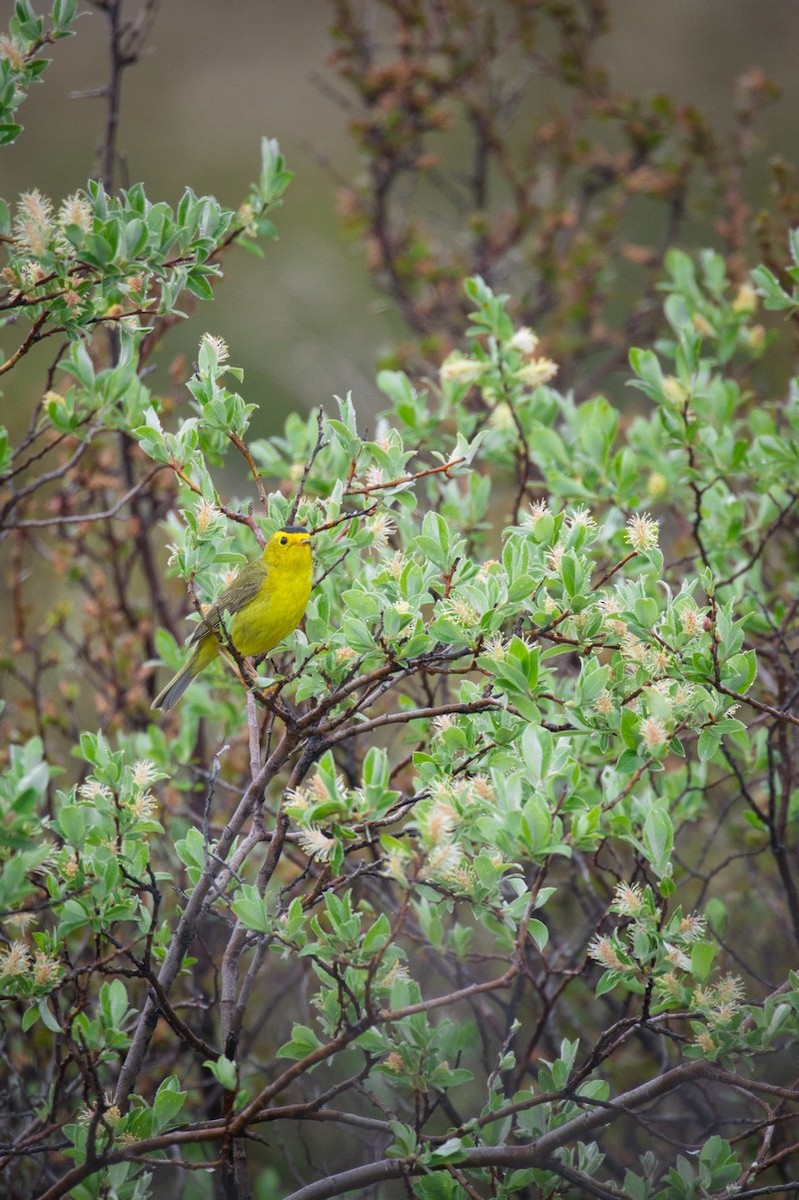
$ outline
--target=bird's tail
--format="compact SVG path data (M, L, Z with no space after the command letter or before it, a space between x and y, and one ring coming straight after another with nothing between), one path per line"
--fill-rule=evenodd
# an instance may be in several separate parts
M218 644L216 638L212 635L203 638L195 648L185 664L153 701L151 708L167 711L174 707L196 676L215 658L218 651Z

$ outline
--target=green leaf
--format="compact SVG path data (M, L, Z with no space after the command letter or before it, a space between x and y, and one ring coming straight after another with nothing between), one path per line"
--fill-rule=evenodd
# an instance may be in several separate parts
M546 925L536 918L531 918L527 924L528 932L537 946L539 950L543 951L549 940L549 931Z
M724 903L718 897L713 897L705 903L704 912L711 929L720 937L723 937L726 930L727 922L727 909Z
M214 1060L205 1060L203 1065L208 1068L223 1088L231 1092L237 1089L237 1071L235 1062L224 1056L220 1057Z
M386 1153L391 1157L411 1157L416 1153L417 1143L417 1137L415 1131L410 1127L392 1119L389 1123L393 1137L393 1141L387 1148Z
M697 744L697 751L701 762L716 761L723 761L720 751L721 732L715 725L705 727L701 732Z
M52 1011L45 997L38 1001L38 1013L45 1027L51 1032L55 1034L62 1034L62 1029L55 1015Z
M180 1090L178 1076L173 1074L165 1078L159 1087L154 1100L153 1106L156 1124L159 1130L163 1129L171 1123L186 1101L187 1093Z
M702 1183L713 1193L721 1192L739 1179L743 1171L742 1165L733 1152L729 1142L717 1135L708 1138L699 1155L699 1176Z
M273 929L274 923L270 915L267 902L254 885L243 885L237 897L232 906L234 913L245 927L256 932L267 933Z
M461 1200L463 1193L457 1181L450 1175L442 1171L435 1172L413 1182L413 1194L421 1200Z
M691 973L701 984L707 980L711 972L717 948L714 943L700 941L691 946Z
M128 995L122 980L117 979L103 985L100 990L100 1005L109 1026L119 1028L128 1011Z
M545 849L549 844L552 822L548 807L543 797L538 795L534 795L523 805L521 820L521 825L527 846L532 852L539 852Z
M646 851L655 873L660 877L671 874L671 857L674 841L674 833L671 819L667 811L661 807L653 807L646 816L643 829L643 840Z
M656 355L650 350L644 350L633 348L629 354L630 365L639 379L633 383L642 390L654 400L659 401L663 395L663 373Z
M452 1137L426 1155L428 1163L455 1163L464 1161L466 1154L463 1138L458 1137Z
M89 924L89 915L87 910L79 900L69 899L63 905L59 905L57 911L59 919L59 930L62 936L83 928Z
M757 674L757 662L754 650L750 650L730 656L727 660L722 659L722 681L725 687L742 694L746 693L753 684Z
M363 939L362 946L363 953L368 956L376 953L384 947L391 935L391 924L386 914L382 913L367 931Z
M322 1044L310 1027L300 1024L294 1024L292 1028L292 1035L290 1040L282 1045L277 1051L277 1058L302 1059L315 1050Z
M57 825L62 835L67 842L77 846L81 845L84 835L87 813L78 805L63 805L58 813Z
M630 1200L647 1200L649 1193L646 1183L641 1177L633 1173L630 1169L626 1169L624 1179L624 1195Z

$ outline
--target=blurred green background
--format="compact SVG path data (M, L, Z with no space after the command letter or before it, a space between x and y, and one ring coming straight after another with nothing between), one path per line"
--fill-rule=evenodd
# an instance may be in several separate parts
M356 180L361 165L347 130L346 92L329 65L331 9L326 0L162 0L144 60L124 73L119 147L125 158L123 182L143 181L149 199L175 202L186 185L235 207L258 172L260 135L276 137L296 177L277 216L280 241L266 244L264 262L236 250L225 262L225 277L213 304L201 305L193 322L173 330L161 352L153 387L166 386L166 366L178 352L193 358L200 335L207 329L229 341L232 362L245 368L244 394L263 406L256 433L273 432L290 409L305 409L351 389L360 412L368 415L383 406L373 381L375 360L405 333L401 320L370 282L359 245L346 238L336 214L336 183ZM760 118L764 142L750 170L764 174L771 154L799 162L799 75L795 68L799 39L799 4L794 0L612 0L613 29L598 48L618 87L640 94L666 91L679 103L696 103L723 129L730 129L736 75L756 64L780 87L783 97ZM104 16L92 8L76 24L77 35L53 48L53 63L19 112L25 130L15 146L3 149L0 194L12 201L20 191L37 187L58 202L95 172L105 117L103 100L73 95L102 86L107 80L108 54ZM6 402L27 388L39 389L50 351L45 345L7 385ZM531 115L549 102L532 84L524 100ZM1 0L2 26L6 27L13 8L12 0ZM125 11L135 15L137 4L131 0Z

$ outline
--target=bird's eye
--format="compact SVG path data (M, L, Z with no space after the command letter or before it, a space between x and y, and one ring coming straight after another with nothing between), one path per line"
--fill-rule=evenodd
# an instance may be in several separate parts
M280 538L280 544L283 545L287 545L288 543L288 539L285 535Z

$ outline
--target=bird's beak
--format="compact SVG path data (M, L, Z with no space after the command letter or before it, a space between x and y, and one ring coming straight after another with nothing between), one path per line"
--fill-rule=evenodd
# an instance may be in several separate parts
M311 538L309 537L305 537L299 544L304 546L305 545L310 545L311 543Z

